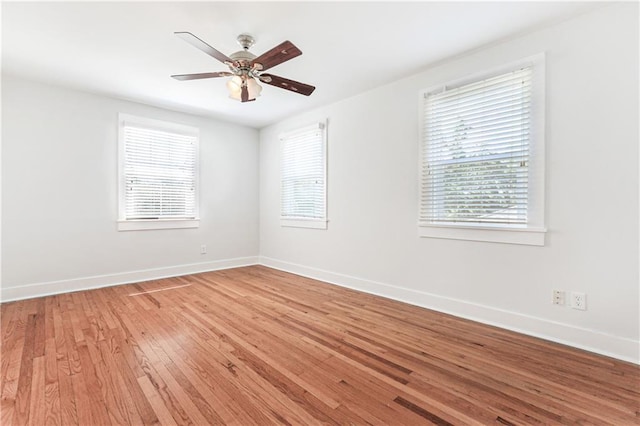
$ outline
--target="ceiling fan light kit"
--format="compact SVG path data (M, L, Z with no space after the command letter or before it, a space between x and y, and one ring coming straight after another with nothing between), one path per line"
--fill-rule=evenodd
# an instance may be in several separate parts
M226 83L227 88L229 91L229 97L236 100L241 101L242 91L243 84L244 86L245 84L248 92L248 101L252 101L259 97L262 90L262 87L252 78L250 78L243 80L241 76L235 75Z
M248 50L255 43L255 39L249 34L241 34L237 37L237 41L243 49L228 56L220 52L189 32L176 32L175 34L190 44L228 66L230 71L191 74L171 75L175 79L181 81L231 76L232 77L226 84L230 98L244 102L254 101L260 94L263 88L257 83L260 82L308 96L314 91L316 87L263 72L268 69L303 54L292 42L286 41L257 57Z

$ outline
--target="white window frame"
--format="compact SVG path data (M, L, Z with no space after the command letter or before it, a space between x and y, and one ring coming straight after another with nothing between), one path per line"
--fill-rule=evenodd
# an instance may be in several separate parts
M119 113L118 118L118 216L117 227L118 231L166 229L195 228L199 227L199 190L200 186L199 177L199 129L191 126L127 114ZM126 219L126 195L125 168L125 148L124 129L126 124L132 124L145 128L160 130L173 133L196 136L195 173L195 217L191 218L153 219Z
M428 94L469 84L503 74L523 67L532 66L531 139L529 149L528 221L526 225L518 225L498 224L494 225L465 223L448 223L418 222L418 236L424 237L491 242L543 246L546 232L544 219L545 215L545 55L541 53L500 67L451 82L434 86L420 92L419 97L419 175L419 193L418 208L420 209L423 171L426 143L424 129L425 120L424 99Z
M280 147L279 155L280 159L280 224L284 227L310 228L315 229L327 229L328 220L327 217L327 138L326 119L325 121L316 123L287 132L285 132L279 135ZM323 194L324 210L321 218L310 218L290 217L282 215L282 199L283 195L282 190L283 154L283 148L286 139L301 133L304 133L316 129L321 130L322 139L322 153L323 173L324 177L323 182Z

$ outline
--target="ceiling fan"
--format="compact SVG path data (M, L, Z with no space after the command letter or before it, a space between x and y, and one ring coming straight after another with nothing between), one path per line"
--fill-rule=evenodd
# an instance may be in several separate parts
M275 75L262 73L268 69L303 54L292 42L286 41L257 57L248 50L256 42L250 34L242 34L237 37L237 41L244 49L227 56L189 32L174 32L177 36L207 54L228 66L230 71L174 75L170 77L180 81L221 77L233 77L226 83L231 98L243 102L254 101L260 94L262 88L257 81L308 96L315 90L314 86L309 85Z

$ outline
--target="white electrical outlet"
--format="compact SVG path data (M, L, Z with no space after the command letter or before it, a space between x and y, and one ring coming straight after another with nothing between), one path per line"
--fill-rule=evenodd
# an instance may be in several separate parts
M555 305L565 305L565 291L561 290L558 290L554 289L552 293L552 303Z
M200 253L202 254L206 254L207 252L207 246L204 244L201 245Z
M586 310L587 306L586 301L586 294L581 292L571 292L571 306L573 309L582 310Z

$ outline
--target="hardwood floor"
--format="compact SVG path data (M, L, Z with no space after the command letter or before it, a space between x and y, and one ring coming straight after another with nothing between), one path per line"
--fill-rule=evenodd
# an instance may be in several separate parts
M259 266L248 267L2 304L1 425L212 424L408 424L460 425L465 424L572 424L623 425L640 424L640 375L638 366L435 312Z

